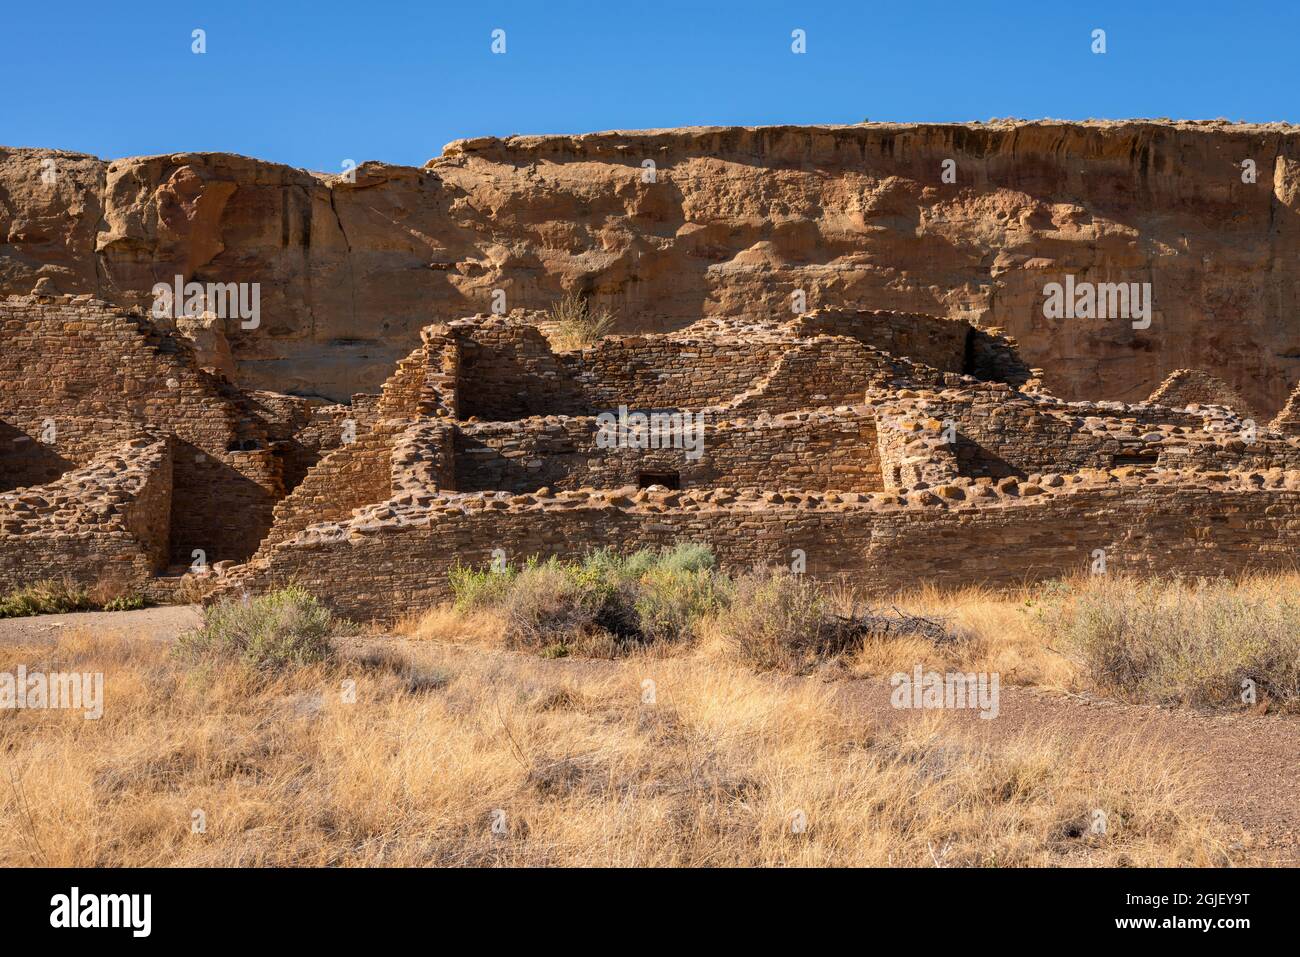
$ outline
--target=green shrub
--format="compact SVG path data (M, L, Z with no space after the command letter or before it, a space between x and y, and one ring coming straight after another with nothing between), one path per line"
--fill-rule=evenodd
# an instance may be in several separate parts
M147 602L144 596L140 594L129 594L115 597L103 603L102 611L118 611L137 610L146 607Z
M449 579L456 609L463 611L468 611L493 607L501 601L508 592L518 572L512 565L500 570L488 569L476 569L458 564L449 569Z
M566 562L553 558L496 571L454 567L450 576L457 609L490 609L503 618L508 645L545 651L550 655L574 653L609 655L641 643L692 640L699 618L716 609L721 591L711 551L706 546L691 545L662 550L644 549L625 556L608 549L592 552L579 562Z
M709 568L692 568L666 562L649 569L640 577L633 606L639 630L646 640L658 642L676 642L690 640L697 623L706 616L720 612L726 600L726 583Z
M237 662L258 672L274 672L291 666L308 665L328 660L333 654L332 635L341 624L305 590L297 586L290 586L243 601L224 599L206 610L203 627L180 636L177 652L190 660L216 660Z
M1243 681L1253 682L1258 695L1290 709L1300 705L1300 599L1293 591L1269 588L1268 581L1240 584L1224 580L1166 581L1100 576L1074 584L1053 583L1035 604L1035 622L1046 641L1072 655L1099 689L1138 701L1203 706L1242 706Z
M75 585L68 580L60 581L50 579L40 581L15 589L0 597L0 618L16 617L100 610L107 611L131 610L145 607L146 599L139 593L115 594L116 589L98 585L91 590ZM103 597L110 594L114 597Z

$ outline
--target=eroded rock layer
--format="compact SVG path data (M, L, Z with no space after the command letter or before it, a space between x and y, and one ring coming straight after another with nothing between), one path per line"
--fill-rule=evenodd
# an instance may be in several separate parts
M1044 369L1044 383L1063 398L1141 400L1177 369L1203 369L1233 388L1260 417L1276 415L1300 378L1300 321L1296 282L1300 245L1300 132L1291 126L1133 121L694 129L458 141L421 169L367 162L348 180L226 154L183 154L114 160L46 150L0 149L0 293L89 294L120 306L149 305L153 283L173 280L261 284L261 317L257 328L226 327L240 386L345 400L355 392L376 392L428 323L488 311L500 289L507 309L543 309L569 291L616 312L618 333L669 331L707 317L790 318L793 295L801 290L808 306L884 309L959 319L1016 337L1028 365ZM1153 311L1148 328L1117 319L1047 319L1043 312L1044 288L1069 276L1082 283L1149 283Z

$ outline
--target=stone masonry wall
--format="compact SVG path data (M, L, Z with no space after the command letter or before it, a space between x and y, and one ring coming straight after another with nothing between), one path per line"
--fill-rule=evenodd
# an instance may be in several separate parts
M109 582L119 585L141 584L167 564L172 485L172 448L168 438L142 437L120 443L94 457L89 464L64 475L52 483L0 494L0 593L45 579L68 580L86 587Z
M927 365L944 372L968 373L968 343L975 330L971 325L961 320L880 310L854 310L822 309L807 314L789 324L792 331L803 337L825 335L849 337L883 352Z
M886 313L846 313L816 312L779 326L738 322L702 323L675 334L604 338L590 348L556 354L538 328L511 318L479 318L448 323L443 329L459 343L457 395L460 417L509 422L538 415L589 415L623 406L633 409L698 409L719 406L775 413L803 408L859 402L867 387L902 378L939 387L962 371L970 326L964 322ZM913 348L922 355L918 361L897 358L886 350Z
M462 424L457 428L455 482L449 486L461 491L499 490L528 493L544 486L562 489L635 487L642 472L677 471L683 489L719 487L835 489L850 491L869 491L882 488L874 417L860 408L856 411L827 409L753 418L706 413L700 457L692 459L678 433L654 433L654 438L663 448L599 447L596 420L591 417L544 417L509 423Z
M928 583L944 587L974 584L1007 587L1084 570L1095 548L1105 549L1111 573L1217 575L1289 567L1300 540L1300 472L1279 473L1257 482L1247 473L1205 474L1118 470L1042 478L1041 484L961 479L948 486L906 493L741 493L725 489L702 493L562 493L558 495L439 495L418 506L396 507L387 502L346 522L317 525L274 547L265 561L244 568L228 587L261 590L296 579L354 620L390 620L447 598L447 571L456 563L486 567L495 548L505 548L512 563L533 555L577 558L597 547L665 546L680 542L709 543L729 572L765 565L788 566L793 548L805 550L810 575L841 578L878 596Z
M0 419L29 436L40 435L46 421L52 421L55 437L50 450L77 465L86 464L104 449L153 427L177 436L175 451L171 557L188 564L193 549L202 549L209 561L250 556L270 525L272 504L282 491L282 465L269 447L267 430L251 403L227 382L197 368L191 351L179 338L160 334L143 318L114 311L88 299L12 297L0 303Z

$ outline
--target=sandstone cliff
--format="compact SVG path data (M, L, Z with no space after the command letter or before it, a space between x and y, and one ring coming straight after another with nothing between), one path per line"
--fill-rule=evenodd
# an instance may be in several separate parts
M261 327L227 329L240 380L249 387L342 397L377 389L428 322L488 311L493 289L504 289L508 308L542 309L566 291L580 291L619 314L619 331L674 329L707 315L789 318L792 292L804 289L808 308L842 305L959 317L1015 335L1029 363L1046 369L1045 384L1066 398L1141 399L1175 369L1200 369L1225 380L1263 416L1278 411L1300 377L1300 319L1296 311L1300 233L1300 128L1183 122L1011 123L688 129L457 141L421 169L366 163L352 181L231 155L184 154L105 161L57 151L0 148L0 294L44 288L144 306L152 284L182 274L189 280L262 283ZM1155 316L1146 330L1122 321L1044 319L1043 286L1069 274L1081 281L1151 283ZM1243 160L1255 164L1255 182L1243 182ZM948 159L955 161L955 183L942 177Z

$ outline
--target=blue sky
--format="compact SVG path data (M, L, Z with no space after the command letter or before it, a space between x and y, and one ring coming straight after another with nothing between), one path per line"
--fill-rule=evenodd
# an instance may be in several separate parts
M0 57L7 83L0 101L0 143L12 146L53 146L109 157L195 150L231 151L324 171L338 171L344 158L420 165L456 137L716 124L851 123L862 121L964 121L1005 116L1075 118L1169 117L1300 121L1294 65L1300 4L1181 2L860 2L821 3L649 0L488 2L292 0L0 0ZM191 53L191 30L206 30L207 53ZM1107 53L1091 53L1091 30L1106 30ZM491 31L506 30L506 54L491 53ZM791 53L793 29L806 30L807 53Z

